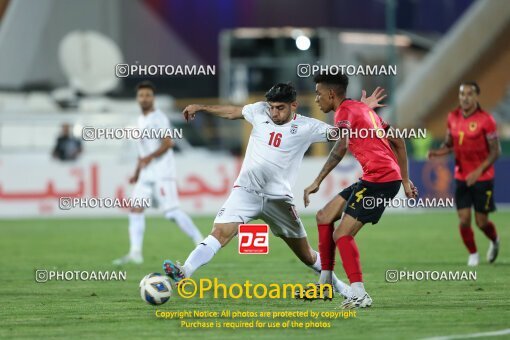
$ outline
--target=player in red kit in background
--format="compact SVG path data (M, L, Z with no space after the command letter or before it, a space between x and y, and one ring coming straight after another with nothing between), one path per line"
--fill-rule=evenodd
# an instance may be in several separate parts
M489 220L488 213L495 211L494 194L494 177L495 173L493 164L499 156L501 151L497 133L496 123L493 117L481 108L478 102L480 91L478 84L474 82L465 82L460 85L459 92L459 107L448 114L447 132L445 141L440 148L429 152L429 158L447 155L453 152L455 156L455 178L456 182L455 199L460 224L459 228L462 239L469 252L468 266L477 266L479 262L479 257L471 225L471 207L474 207L476 224L490 240L490 244L487 256L488 263L492 263L496 260L499 249L499 240L494 223Z
M390 200L394 198L403 184L406 197L416 197L417 192L408 175L407 155L404 141L400 138L389 138L374 136L367 138L360 138L362 130L367 130L392 129L376 113L363 103L345 97L349 79L344 75L316 75L314 79L316 86L316 100L321 110L325 113L335 110L335 126L348 132L349 138L341 138L337 141L320 173L315 180L304 192L304 202L306 207L309 202L309 195L318 191L322 181L340 162L348 149L362 166L363 176L358 182L345 189L318 212L316 217L319 236L319 249L322 261L322 269L319 283L329 283L334 266L335 244L340 253L344 269L351 284L352 295L341 304L343 309L371 307L372 300L365 290L363 282L359 253L354 237L364 224L370 222L376 225L385 210L384 205L365 206L364 198ZM335 230L333 223L341 218L340 224Z

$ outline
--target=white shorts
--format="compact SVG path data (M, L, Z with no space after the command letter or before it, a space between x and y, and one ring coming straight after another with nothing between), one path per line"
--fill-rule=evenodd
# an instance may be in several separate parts
M261 219L269 225L272 232L275 236L291 238L303 238L307 236L305 229L296 211L295 207L291 198L287 196L270 196L252 191L248 189L240 187L236 187L232 191L229 197L220 210L215 218L214 223L247 223L255 219Z
M165 211L171 210L179 207L179 202L176 181L165 179L167 180L152 181L139 179L136 184L131 195L133 200L140 199L151 199L151 207L157 208L161 207Z

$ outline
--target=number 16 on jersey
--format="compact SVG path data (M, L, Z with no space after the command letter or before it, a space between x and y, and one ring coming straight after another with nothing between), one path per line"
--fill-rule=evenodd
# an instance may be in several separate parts
M281 133L271 132L270 135L269 143L267 144L277 147L279 147L281 143L282 134Z

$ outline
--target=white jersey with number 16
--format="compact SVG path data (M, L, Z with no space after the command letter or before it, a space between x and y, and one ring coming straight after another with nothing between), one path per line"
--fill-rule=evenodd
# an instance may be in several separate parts
M277 125L271 120L268 102L259 102L243 106L242 113L244 117L253 127L240 173L234 185L244 187L265 194L279 196L292 196L292 187L295 183L302 160L306 151L312 143L321 142L327 142L327 129L331 126L319 120L295 114L290 122L282 125Z

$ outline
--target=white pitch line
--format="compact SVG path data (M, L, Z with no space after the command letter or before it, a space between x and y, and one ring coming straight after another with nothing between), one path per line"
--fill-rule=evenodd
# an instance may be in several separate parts
M506 335L510 334L510 328L497 331L496 331L480 333L476 333L459 335L441 336L437 337L432 337L421 339L424 340L445 340L458 339L475 338L480 337L499 336Z

